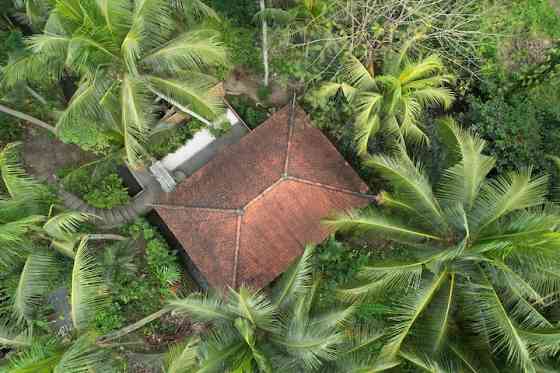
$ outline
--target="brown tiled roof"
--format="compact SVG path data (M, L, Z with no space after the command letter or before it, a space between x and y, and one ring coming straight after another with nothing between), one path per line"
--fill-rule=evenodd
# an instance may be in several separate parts
M305 244L321 242L330 234L320 221L334 211L362 207L368 204L371 199L366 185L359 177L320 130L312 126L303 110L286 107L275 114L255 130L236 143L224 149L207 164L179 185L175 191L164 195L155 206L157 212L167 225L211 286L222 288L227 286L236 287L243 284L256 288L262 288L284 271L302 252Z

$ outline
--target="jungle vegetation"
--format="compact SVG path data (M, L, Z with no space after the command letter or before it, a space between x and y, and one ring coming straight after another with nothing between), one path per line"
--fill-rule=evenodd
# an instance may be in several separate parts
M0 373L157 372L455 372L560 372L560 89L560 3L549 0L0 0ZM364 210L335 212L322 223L333 231L330 239L315 247L309 246L287 272L265 289L200 290L156 226L144 219L106 230L95 215L65 209L60 190L70 191L94 207L113 208L133 198L119 172L124 166L140 170L181 146L203 128L211 128L217 136L228 130L218 126L225 111L223 96L253 129L294 97L365 181L376 199ZM180 114L181 125L172 124L169 118Z

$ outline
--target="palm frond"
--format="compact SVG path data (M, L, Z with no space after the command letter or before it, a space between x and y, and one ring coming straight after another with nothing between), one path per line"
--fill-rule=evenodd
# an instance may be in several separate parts
M446 110L450 109L455 99L455 95L450 89L442 87L427 87L422 89L414 91L411 95L413 97L421 104L423 108L430 107L435 107L439 106Z
M391 361L395 359L401 350L402 344L410 335L412 329L422 314L427 310L433 299L440 289L449 279L449 272L443 271L421 285L418 290L404 297L396 306L392 313L391 319L394 323L390 328L390 334L388 342L382 349L381 356L383 360Z
M352 102L357 94L358 90L348 84L344 83L327 82L322 85L317 92L318 97L325 99L332 97L338 94L338 92L342 92L344 96L348 101L348 102Z
M96 0L96 3L105 20L107 28L111 34L115 35L118 39L122 38L127 31L131 26L130 20L132 19L132 10L130 2L122 0Z
M435 197L430 183L420 164L415 164L403 154L401 157L390 157L383 155L376 155L367 160L366 164L379 172L383 178L387 180L393 188L396 198L409 206L414 206L418 214L426 219L434 227L441 230L446 225L444 217L439 203Z
M352 86L361 90L364 89L373 88L375 85L374 77L362 63L362 62L352 55L348 55L342 69L341 74L342 79Z
M28 257L21 272L17 288L13 300L13 310L17 318L20 323L25 320L31 322L33 318L36 307L41 304L44 296L49 287L49 278L52 278L57 271L57 262L53 256L46 253L37 252Z
M108 114L106 109L102 104L102 100L112 87L112 81L104 73L100 73L92 77L83 79L67 107L58 120L56 126L58 130L63 131L69 128L80 128L84 126L84 122L94 122L99 120L108 119Z
M168 301L168 306L172 309L174 313L181 314L187 314L195 320L204 322L226 320L231 321L236 317L230 310L226 308L223 301L219 296L205 295L198 293L194 293L183 299L175 299Z
M63 62L66 58L68 48L71 39L65 35L60 35L48 33L41 34L37 34L27 39L27 44L31 51L34 53L43 55L45 58L62 60Z
M374 208L370 208L362 211L350 211L345 213L341 213L331 218L324 220L324 224L333 230L345 232L359 232L386 238L399 242L407 244L414 243L420 243L431 240L440 242L442 238L429 232L422 231L416 227L410 226L399 220L395 217L389 217Z
M399 76L400 81L403 86L416 81L423 79L430 78L443 72L445 66L439 56L434 54L427 57L416 63L407 64L401 72Z
M421 369L423 371L433 373L449 373L456 372L456 370L450 370L443 366L436 360L431 356L425 353L418 351L414 351L410 349L400 351L399 355L407 361L416 367Z
M197 364L197 353L196 348L198 343L200 342L198 338L191 338L189 341L171 346L165 356L165 365L166 373L189 373L194 371Z
M444 171L438 192L438 195L449 204L457 203L458 202L462 203L467 211L472 207L488 174L493 168L495 164L495 159L482 154L486 142L477 135L460 128L452 118L448 117L438 122L438 128L440 135L443 140L447 144L454 156L458 159L458 163Z
M194 20L204 18L209 18L218 20L219 18L218 14L209 6L205 4L202 0L171 0L174 7L182 10L187 20Z
M199 70L203 67L208 66L224 65L227 61L225 46L219 40L219 36L215 31L209 30L197 30L184 33L160 48L151 52L143 58L142 62L149 66L154 71L160 73L172 73L173 71L186 69L195 70Z
M317 328L316 325L310 322L305 323L291 322L282 338L275 339L276 344L281 345L287 352L287 353L300 362L304 368L313 370L318 368L326 361L334 360L337 356L336 352L339 345L343 342L344 338L343 334L339 331L333 328Z
M547 355L552 357L560 351L560 328L556 328L550 327L551 328L528 329L522 329L520 332L521 337L530 345L530 349L541 356L545 356Z
M5 372L13 373L14 372L53 372L63 354L63 350L62 350L52 343L33 343L30 347L10 358L6 367Z
M11 327L7 325L0 325L0 346L3 348L19 348L31 346L32 342L31 334L30 330L26 330L23 332L17 332Z
M24 258L24 254L30 250L26 247L31 241L28 235L38 229L40 223L44 222L44 217L35 215L36 216L30 216L14 221L2 224L0 224L0 243L2 246L2 250L0 250L0 265L7 267L18 262L18 259Z
M94 216L90 214L81 212L65 212L56 215L51 218L43 225L43 229L49 236L58 240L66 240L74 238L75 233L77 233L81 224L91 220Z
M243 286L237 291L230 289L228 307L231 312L232 313L249 321L251 324L260 329L269 331L273 331L276 327L275 317L276 309L263 293L259 292L252 292Z
M102 349L95 345L95 336L90 334L84 334L75 341L73 343L69 349L65 351L60 360L54 369L52 373L81 373L99 371L107 371L108 368L114 368L114 362L112 361L110 352Z
M209 119L213 119L219 115L223 110L224 106L223 100L212 90L213 84L203 79L198 78L194 79L167 79L154 76L147 76L146 78L151 90L156 94L186 112L192 111Z
M12 198L16 198L20 197L27 198L36 198L39 193L43 191L39 183L27 175L22 165L18 159L18 147L22 144L18 143L8 143L0 152L0 172L4 186L6 190Z
M133 76L126 74L123 79L121 85L121 105L122 109L121 118L122 132L124 136L125 149L128 161L134 168L142 164L146 153L143 145L146 143L153 119L152 106L148 93L144 91L145 88L142 82Z
M473 218L479 232L481 232L491 224L510 213L516 210L520 210L542 205L546 202L545 198L548 188L548 176L532 177L532 171L530 168L517 172L511 172L504 176L500 176L491 182L483 186L474 207Z
M75 328L79 331L85 330L91 323L97 311L104 307L107 293L107 289L104 283L101 269L92 254L88 252L87 244L87 240L83 239L78 247L74 260L72 274L72 278L70 300L72 321Z
M346 325L357 310L357 305L351 305L341 309L335 309L318 315L311 319L311 323L316 325L320 328L327 328L342 327Z
M284 273L278 283L274 286L272 300L275 307L281 308L293 301L297 294L305 292L311 284L313 267L312 257L315 247L311 245L307 245L302 255L297 262L292 265L289 270Z
M510 317L504 305L495 291L491 286L479 289L476 300L472 305L480 313L474 324L474 330L483 333L487 333L491 341L494 352L502 352L506 354L508 361L515 364L523 372L534 372L533 355L528 345L522 336L519 326Z
M423 266L436 258L439 254L433 255L426 255L415 260L401 261L391 261L362 267L358 273L357 277L367 283L357 287L339 290L339 294L344 298L351 301L368 296L372 296L393 289L411 290L417 288L421 280L423 271Z
M171 37L175 31L175 21L172 12L171 1L167 0L143 0L134 2L134 6L130 30L137 35L139 53L140 57L144 54L166 43Z

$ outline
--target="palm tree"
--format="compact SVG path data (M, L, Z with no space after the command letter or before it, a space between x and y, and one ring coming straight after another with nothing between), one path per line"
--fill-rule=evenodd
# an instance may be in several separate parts
M475 372L497 372L501 360L508 366L502 371L543 372L558 356L560 341L559 319L550 312L551 306L560 300L560 246L559 217L546 204L547 176L534 177L528 169L493 178L488 177L496 160L483 154L485 143L480 137L462 129L450 119L444 119L438 125L442 139L448 145L450 166L443 171L438 188L434 191L421 165L412 161L404 150L395 156L377 155L369 158L366 163L379 172L392 187L392 193L382 192L377 197L378 207L340 214L326 222L335 230L359 233L386 239L404 247L406 256L363 267L358 275L364 284L339 291L341 295L352 300L383 296L392 301L392 309L387 317L390 321L389 334L381 356L387 361L402 358L430 371Z
M454 94L444 86L453 80L452 76L444 73L444 65L438 55L431 55L418 61L407 58L408 49L414 40L406 44L398 54L390 53L384 61L382 74L376 75L372 60L364 65L356 56L349 55L341 71L339 82L326 83L319 91L320 97L331 97L341 92L351 105L355 113L355 140L359 155L367 155L370 140L380 131L400 139L416 143L428 142L428 138L420 127L419 120L422 114L428 107L440 106L447 110L454 101Z
M237 291L230 289L228 293L212 295L191 294L187 298L170 301L169 305L174 313L187 314L196 321L207 324L209 329L205 333L171 349L170 356L166 362L167 372L245 371L264 372L291 371L330 371L351 372L350 366L373 366L377 363L371 356L370 346L380 338L380 334L369 328L352 329L347 327L355 307L351 306L325 312L317 312L320 306L317 295L319 281L313 281L312 264L312 247L308 247L300 260L286 273L272 290L271 296L242 287ZM347 362L344 370L336 370L343 361Z
M224 64L226 60L225 50L214 31L194 28L186 32L178 19L187 19L179 9L191 18L212 14L211 10L199 0L146 0L142 1L114 0L108 1L58 0L52 6L43 33L28 39L30 54L8 65L4 70L4 84L9 86L23 80L30 82L50 80L55 81L71 76L79 78L79 85L68 106L59 116L56 127L63 138L65 130L93 126L125 146L127 161L133 166L140 166L147 155L143 145L157 122L158 100L163 100L206 122L221 112L222 102L211 89L216 83L214 78L201 72L203 68Z
M49 281L58 271L59 264L51 253L45 252L38 252L30 255L25 262L13 299L13 316L16 322L0 328L0 346L13 349L7 364L0 367L0 371L9 373L26 372L44 372L49 373L66 372L71 373L86 372L116 372L109 350L102 349L96 345L96 335L89 329L97 311L103 307L107 290L104 284L101 270L94 258L87 248L87 240L83 239L80 244L75 255L71 277L70 306L70 315L72 323L72 331L67 335L55 336L36 334L31 323L34 312L41 303L49 286ZM28 322L22 327L22 321Z

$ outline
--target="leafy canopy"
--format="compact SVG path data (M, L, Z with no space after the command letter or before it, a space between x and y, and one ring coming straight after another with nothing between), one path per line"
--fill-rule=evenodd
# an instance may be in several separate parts
M60 0L52 4L43 32L27 39L30 54L8 65L3 72L4 84L11 86L20 81L57 81L74 77L78 79L78 87L67 107L58 117L57 128L64 139L65 131L77 131L85 126L94 126L125 147L127 161L134 166L140 166L147 156L144 146L158 120L157 113L161 109L156 100L162 99L192 114L212 119L222 110L221 101L211 89L216 82L214 78L202 72L210 66L220 65L226 63L226 52L215 31L196 28L193 21L201 16L216 15L199 0L170 1L166 0ZM193 26L185 31L184 25Z
M550 366L560 348L559 320L552 315L551 308L559 299L560 238L558 215L546 204L547 176L533 176L530 168L490 179L495 160L483 154L485 142L476 135L462 129L448 117L438 124L441 137L448 148L449 167L443 171L437 188L433 188L421 165L412 161L403 149L394 156L377 155L369 158L366 163L379 172L392 188L391 193L383 192L377 198L379 206L339 215L325 222L335 229L380 237L406 247L407 259L397 258L363 267L359 273L362 285L340 291L341 296L353 301L383 295L392 299L389 332L382 355L387 361L403 359L430 371L493 372L500 367L496 362L504 358L510 371L537 372Z

